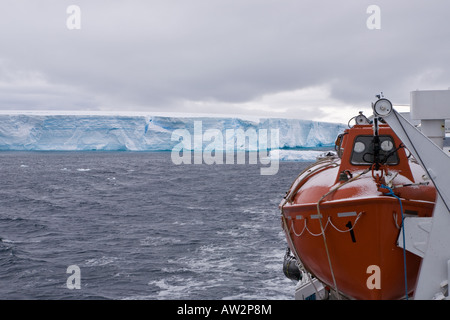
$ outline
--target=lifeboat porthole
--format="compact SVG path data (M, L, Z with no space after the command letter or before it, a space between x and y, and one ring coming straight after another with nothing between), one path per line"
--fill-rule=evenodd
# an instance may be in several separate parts
M357 141L359 142L356 142L354 146L354 150L356 153L360 153L364 151L365 149L365 144L363 142Z

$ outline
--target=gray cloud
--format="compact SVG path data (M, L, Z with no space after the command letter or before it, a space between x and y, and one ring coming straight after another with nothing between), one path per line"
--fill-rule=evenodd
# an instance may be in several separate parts
M409 103L409 92L416 89L440 89L449 87L449 44L450 23L447 17L450 7L447 1L432 0L374 1L381 7L381 30L369 30L366 26L367 8L373 1L251 0L193 0L115 1L111 0L69 1L17 1L7 0L0 3L0 38L2 45L0 52L0 108L53 109L94 109L98 108L193 112L200 111L236 113L240 105L261 100L264 96L316 87L328 87L329 95L322 104L358 105L370 103L378 91L382 91L396 103ZM297 108L291 104L281 116L326 115L318 110L320 99L312 107L300 100ZM67 6L75 3L81 7L81 30L66 29ZM273 112L281 110L283 106L273 104ZM190 107L182 101L198 102ZM241 112L259 112L248 109Z

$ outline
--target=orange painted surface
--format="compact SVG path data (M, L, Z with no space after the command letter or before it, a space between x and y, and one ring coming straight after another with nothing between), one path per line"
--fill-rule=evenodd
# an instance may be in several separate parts
M383 166L380 170L367 172L357 179L343 185L320 202L320 217L316 205L323 195L345 182L338 179L344 170L355 177L370 166L350 164L350 159L354 140L358 135L372 135L372 126L354 126L345 134L341 146L343 151L341 159L330 159L334 164L315 171L320 166L326 165L327 161L321 162L298 178L291 188L295 189L288 201L282 205L282 217L286 224L285 232L293 244L292 251L296 252L305 268L328 286L334 288L334 284L319 220L321 218L333 272L339 292L352 299L401 299L405 294L403 249L397 246L397 240L400 234L401 214L399 201L394 197L385 195L379 186L387 182L385 179L388 174L396 175L392 183L395 194L401 197L405 216L428 217L432 215L436 193L433 184L424 185L427 181L423 171L419 165L408 160L404 147L398 150L398 164L389 166ZM411 295L415 287L421 258L407 251L406 259L408 291ZM380 288L372 288L366 284L372 274L370 266L379 266L379 280ZM391 135L394 139L396 148L401 143L388 126L382 126L379 133Z

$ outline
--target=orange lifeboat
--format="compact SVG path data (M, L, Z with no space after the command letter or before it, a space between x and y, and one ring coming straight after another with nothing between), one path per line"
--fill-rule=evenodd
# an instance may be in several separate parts
M290 250L294 253L298 267L320 282L335 297L339 298L371 300L376 299L404 299L413 293L421 261L420 257L413 254L398 245L398 239L401 234L403 218L407 216L424 217L432 216L436 195L436 190L421 167L415 161L388 125L370 121L361 114L356 119L357 124L347 130L336 139L336 154L325 156L303 171L293 183L280 205L282 224Z

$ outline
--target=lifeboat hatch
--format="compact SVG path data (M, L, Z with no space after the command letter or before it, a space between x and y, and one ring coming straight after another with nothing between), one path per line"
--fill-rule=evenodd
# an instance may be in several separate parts
M351 128L346 130L340 137L337 142L336 150L341 159L339 173L334 182L344 181L345 177L342 173L353 174L354 172L363 170L367 168L371 168L378 171L381 170L387 172L391 170L397 171L414 183L414 178L409 165L409 160L410 154L405 152L404 146L396 135L387 125L383 124L379 125L376 137L373 133L373 125L356 125Z

